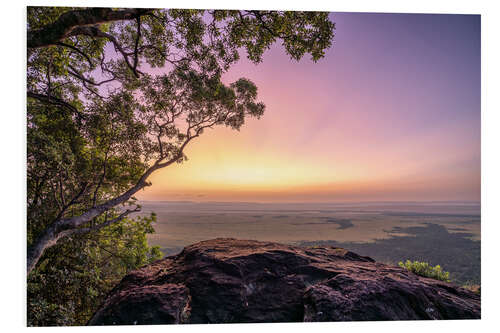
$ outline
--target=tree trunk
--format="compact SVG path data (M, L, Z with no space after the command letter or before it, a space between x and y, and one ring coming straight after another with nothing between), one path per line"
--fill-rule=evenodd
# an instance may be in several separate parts
M29 275L36 265L46 249L55 245L59 239L68 235L68 234L85 230L91 231L91 229L77 229L79 227L112 208L128 200L141 189L148 186L147 179L155 170L164 167L173 163L180 157L177 157L163 164L155 164L148 169L134 186L119 196L109 200L97 206L91 208L79 216L75 216L70 218L56 220L52 225L50 225L28 250L27 255L27 274ZM131 211L127 211L119 216L122 218ZM115 219L108 222L112 222L119 219Z
M27 274L29 275L36 265L46 249L56 244L58 239L56 232L56 228L54 224L47 229L41 237L37 239L35 243L28 249L27 254Z

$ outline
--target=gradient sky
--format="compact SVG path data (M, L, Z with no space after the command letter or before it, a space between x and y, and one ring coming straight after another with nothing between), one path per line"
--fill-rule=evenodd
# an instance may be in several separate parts
M265 115L259 120L249 120L239 132L223 128L217 128L206 132L186 149L189 161L158 171L150 179L153 185L136 196L142 200L238 201L273 202L395 201L467 200L480 201L480 17L476 15L447 15L332 13L331 18L336 24L336 35L333 46L322 60L315 64L306 57L299 62L291 60L277 44L265 54L262 64L254 65L244 58L225 75L224 80L229 83L241 77L248 77L259 87L259 99L267 105Z

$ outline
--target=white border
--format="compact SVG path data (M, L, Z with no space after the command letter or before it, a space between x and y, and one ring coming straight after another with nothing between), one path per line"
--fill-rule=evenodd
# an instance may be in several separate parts
M85 1L54 0L48 1L6 2L2 4L2 70L1 82L2 102L1 118L2 152L2 214L3 238L1 242L1 279L2 292L0 312L4 329L25 329L25 187L25 146L25 47L25 5L133 7L139 5L143 7L194 8L233 8L315 10L363 12L451 13L482 14L482 20L482 306L482 321L400 322L380 322L292 324L211 325L157 326L140 327L141 330L185 332L232 332L236 330L244 332L279 330L297 332L308 330L323 332L334 330L354 332L378 331L389 332L407 332L438 331L470 332L474 330L493 331L498 311L499 292L498 283L500 272L498 261L499 247L499 184L500 160L499 156L500 130L499 104L500 50L499 45L500 17L496 1L462 0L439 1L433 0L406 1L396 0L356 0L330 1L310 0L306 1L286 0L265 1L217 0L204 1L184 0L155 1L149 0L89 0ZM133 327L107 327L90 329L94 331L140 331ZM37 328L41 330L89 330L89 328Z

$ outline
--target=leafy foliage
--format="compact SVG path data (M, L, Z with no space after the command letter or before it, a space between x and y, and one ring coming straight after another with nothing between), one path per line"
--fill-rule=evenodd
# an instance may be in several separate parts
M449 272L443 271L440 265L431 266L426 262L413 261L407 260L404 264L401 260L398 265L403 268L420 276L431 278L447 282L450 282L449 276Z
M154 215L150 217L142 217L134 219L125 219L98 232L75 237L71 242L64 242L48 250L41 262L28 278L28 326L85 325L95 310L103 301L107 294L120 280L129 271L160 259L162 255L158 247L148 247L146 235L154 232L151 224L155 219Z

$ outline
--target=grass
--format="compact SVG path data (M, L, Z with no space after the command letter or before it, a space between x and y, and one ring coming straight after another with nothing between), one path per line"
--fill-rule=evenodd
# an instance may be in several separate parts
M473 292L479 295L481 295L481 286L478 284L473 283L473 282L468 281L463 285L462 286L463 288Z

